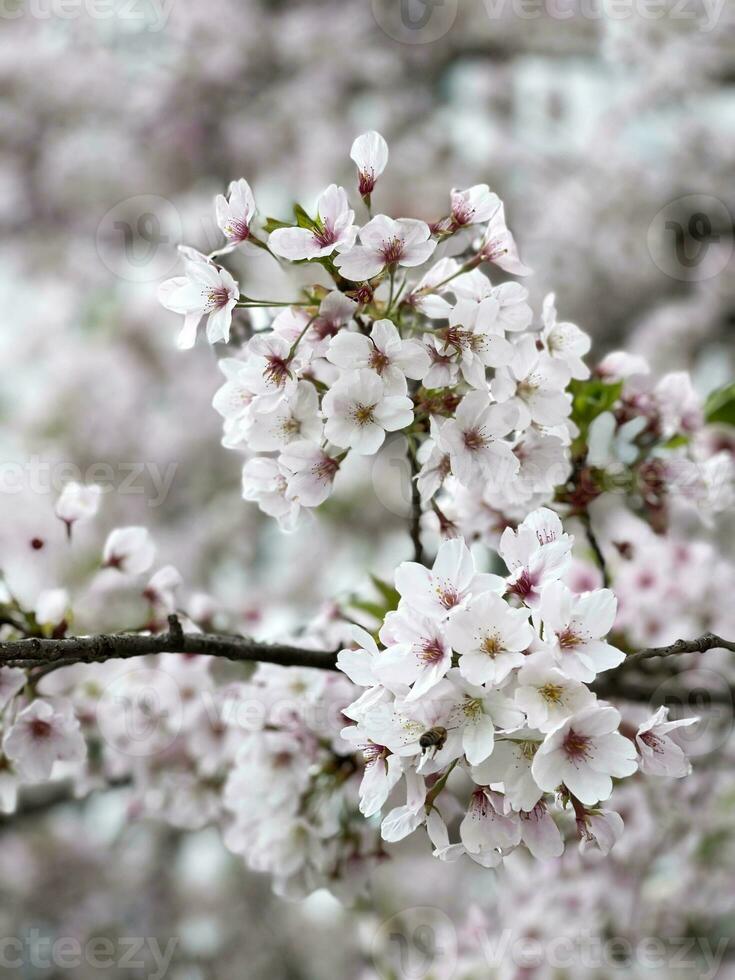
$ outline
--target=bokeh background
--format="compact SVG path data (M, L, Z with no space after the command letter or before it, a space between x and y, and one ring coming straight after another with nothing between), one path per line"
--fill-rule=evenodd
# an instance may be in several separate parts
M501 196L524 259L536 272L527 282L536 308L552 288L561 314L592 334L596 354L622 346L648 357L657 372L687 367L705 392L733 377L735 160L735 10L732 4L662 2L655 18L642 0L617 17L605 0L548 4L455 0L426 5L418 0L165 0L4 1L0 15L0 457L0 564L21 598L63 579L71 588L88 573L95 542L67 551L52 506L65 479L77 474L115 490L105 497L105 524L146 524L155 535L161 558L182 570L189 588L211 595L268 636L314 614L325 600L360 588L368 566L386 575L410 550L401 522L402 501L387 487L395 467L357 471L319 521L287 538L240 498L239 460L220 446L221 426L210 399L222 380L210 347L179 354L173 344L179 324L155 302L157 284L176 270L178 241L210 251L218 243L211 201L233 178L248 178L263 212L283 217L297 197L309 205L326 184L354 179L348 151L355 134L378 128L391 144L390 167L379 189L380 210L430 220L445 212L449 187L487 181ZM178 979L377 977L372 950L391 915L427 903L445 912L461 940L473 904L514 921L533 906L534 886L519 867L506 897L481 869L457 870L411 852L378 871L373 902L351 912L323 892L296 906L270 896L269 882L247 872L210 831L189 835L150 823L124 824L114 792L83 804L38 807L0 827L0 913L4 935L17 935L36 924L61 935L119 934L181 938L168 976ZM622 910L589 871L590 907L579 903L573 871L559 899L560 928L602 929L600 908L616 922L635 922L631 894L652 930L677 930L649 899L650 878L635 883L621 861ZM255 258L242 265L243 289L260 297L278 286L268 262ZM684 805L696 796L696 782L667 799ZM86 611L90 624L104 625L104 601ZM715 861L706 878L712 884L729 866ZM38 553L28 546L34 536L50 543ZM670 847L687 848L682 828ZM40 968L33 977L65 975Z

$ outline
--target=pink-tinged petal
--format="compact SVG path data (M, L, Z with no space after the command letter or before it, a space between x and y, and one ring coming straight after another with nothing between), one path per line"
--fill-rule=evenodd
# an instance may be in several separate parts
M384 819L381 825L381 837L388 842L398 842L413 833L424 822L424 814L420 811L414 812L407 806L401 806L390 811Z
M590 768L585 766L578 768L568 764L564 772L563 782L574 795L584 804L590 806L602 801L609 799L612 793L613 785L612 780L609 775L597 772Z
M584 593L577 598L574 607L575 619L578 619L584 631L594 638L606 636L613 627L617 611L617 598L610 589L602 589Z
M342 253L335 258L335 264L344 278L355 282L370 279L377 275L384 267L383 257L373 249L363 246L354 246L349 250Z
M369 338L357 333L344 330L331 339L326 356L329 361L344 370L348 370L368 365L372 348Z
M375 419L386 431L396 431L410 425L414 419L413 402L408 397L400 395L392 395L384 398L375 411Z
M337 659L337 667L359 686L371 686L377 682L372 667L372 660L365 650L346 650L340 652Z
M521 815L521 826L522 840L534 857L540 860L544 860L560 856L564 850L564 841L556 824L544 806L537 808L541 812L531 811L530 813Z
M435 241L426 241L406 246L401 254L400 265L407 267L415 267L420 265L427 261L434 252L437 244Z
M274 254L291 261L297 261L312 257L319 251L319 245L315 241L314 235L309 229L295 228L283 228L274 230L269 237L268 244Z
M176 339L176 345L179 350L187 350L194 347L196 340L198 326L201 319L201 313L197 311L186 315L183 326Z
M478 765L490 756L493 751L494 743L494 726L491 718L483 714L477 721L466 725L463 732L463 748L469 765Z

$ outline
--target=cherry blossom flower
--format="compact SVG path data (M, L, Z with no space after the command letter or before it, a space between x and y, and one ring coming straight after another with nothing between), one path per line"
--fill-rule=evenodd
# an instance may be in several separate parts
M369 817L381 811L394 787L400 782L403 772L400 758L396 755L391 754L387 748L371 742L364 743L356 725L343 730L342 735L361 751L365 764L359 792L360 804L360 811L365 817Z
M506 528L501 536L498 551L509 569L508 591L522 599L527 605L534 607L539 604L543 590L549 583L559 580L566 572L570 563L573 538L564 532L559 516L547 508L539 508L524 519L515 531L511 528Z
M642 378L650 374L651 368L644 357L623 351L611 351L597 364L596 374L607 382L611 383L632 378Z
M569 322L558 322L554 294L550 293L545 298L542 311L543 328L541 334L541 340L549 355L563 363L572 379L584 380L590 376L590 371L582 358L589 352L591 345L590 337L574 324Z
M282 335L291 346L298 341L301 349L309 351L311 358L325 356L331 341L352 319L357 308L357 303L337 290L331 290L321 302L317 316L302 308L290 307L282 311L273 321L272 326L274 333Z
M583 684L570 678L544 653L538 653L530 656L517 674L517 687L514 695L516 704L525 712L528 725L543 732L549 732L571 715L576 713L595 701L595 695Z
M405 300L407 304L426 316L439 319L446 317L452 306L441 293L450 289L456 293L455 285L460 276L455 277L460 269L459 263L451 257L444 257L436 262L419 280Z
M501 440L515 427L516 414L505 406L491 404L486 391L472 391L463 398L453 419L448 420L441 430L438 445L450 454L452 472L465 486L474 487L489 479L500 485L518 471L519 465L509 444Z
M601 589L575 596L561 581L549 583L542 593L539 609L539 615L543 625L544 640L556 661L567 676L580 681L589 682L594 680L597 674L619 665L625 658L625 654L602 639L612 629L617 609L617 601L610 589Z
M256 206L253 194L249 184L244 178L230 183L228 190L228 197L219 194L215 200L215 206L217 225L226 237L227 243L225 250L250 242L252 233L251 228L252 220L255 214Z
M531 810L519 813L522 840L534 858L541 860L547 860L561 855L564 850L564 840L544 801L539 801Z
M316 390L312 384L306 381L299 381L293 391L283 397L273 410L259 411L256 403L247 432L247 440L250 447L257 451L270 451L284 448L293 441L304 440L320 441L322 433L322 424L319 411L319 402Z
M535 754L532 766L533 777L541 789L552 793L562 784L584 804L591 805L609 798L612 792L612 777L620 778L631 775L637 768L635 745L617 732L621 714L614 708L593 705L573 715L548 735Z
M415 340L402 340L396 326L388 318L375 321L369 337L359 333L342 331L333 338L326 355L329 361L345 371L368 368L376 372L383 380L388 394L407 394L406 378L421 379L428 371L430 364L428 355L422 344Z
M377 131L369 131L357 137L351 147L350 156L357 166L359 183L359 193L369 203L370 197L375 187L377 180L383 173L388 162L389 152L385 139Z
M245 439L253 402L257 395L243 379L244 369L244 362L234 358L225 358L218 361L218 366L226 379L225 383L218 389L213 398L212 405L224 420L224 432L222 443L226 448L235 448Z
M394 431L408 426L413 419L413 405L410 399L404 395L390 394L385 383L377 373L368 369L362 369L342 376L330 389L323 398L322 407L326 420L325 433L328 439L341 448L352 448L357 454L370 455L375 454L384 441L386 431Z
M515 344L515 352L509 366L499 368L491 385L492 395L498 402L512 404L518 411L517 428L526 429L531 422L541 426L557 426L564 423L570 412L570 399L564 390L569 378L569 372L560 361L537 349L534 338L525 334Z
M474 558L463 540L455 539L441 544L431 570L416 562L403 562L395 572L395 584L404 604L419 614L443 621L467 603L471 594L488 590L501 591L505 583L499 576L476 572Z
M441 388L455 386L459 375L459 366L454 351L446 346L444 342L439 336L432 334L424 334L423 343L429 359L430 367L422 380L426 388Z
M530 614L528 609L514 609L500 596L492 592L486 592L472 597L464 608L456 611L447 627L447 635L453 649L460 654L459 669L463 677L473 685L502 684L512 670L522 664L525 659L524 652L533 640L534 632L528 620Z
M452 189L451 194L451 216L454 224L459 227L488 222L502 205L498 195L490 191L487 184L479 184L465 190Z
M661 415L662 433L665 439L678 434L691 434L701 428L704 422L702 401L695 390L689 373L684 371L670 373L661 378L654 389L654 398Z
M427 819L424 804L426 792L424 782L413 774L415 778L407 778L407 803L390 811L383 820L381 824L381 837L388 842L396 842L404 839L425 823Z
M421 469L416 479L419 492L424 503L432 498L439 490L451 472L450 455L438 447L439 435L442 425L437 419L432 417L430 421L430 437L421 446L417 454L418 461L421 465Z
M19 713L3 738L3 751L13 764L22 779L34 782L49 779L55 763L61 761L76 763L82 762L86 756L86 745L71 702L65 698L53 699L36 699Z
M518 729L524 722L523 714L505 694L497 690L488 690L482 686L469 683L460 670L452 667L447 676L454 690L454 701L448 720L452 730L461 738L461 747L454 751L463 752L469 765L475 767L493 753L495 748L495 730L512 731Z
M471 854L481 854L493 862L485 866L493 866L500 863L503 851L516 847L521 841L521 828L519 818L514 814L505 816L502 795L486 788L478 787L471 795L468 810L460 826L460 838L466 850Z
M592 849L597 849L604 857L609 853L622 836L624 829L624 821L617 812L604 809L586 811L584 819L576 821L580 839L579 848L581 853L585 853Z
M347 648L340 651L337 658L337 665L356 685L364 687L377 687L381 682L377 669L379 660L383 658L374 639L364 628L352 624L347 631L357 646L353 649Z
M458 353L460 369L464 378L472 387L486 390L486 368L508 365L514 356L514 347L504 338L502 329L497 325L499 306L495 298L489 297L478 303L468 300L460 300L449 313L449 325L441 334L446 350Z
M412 687L405 700L412 701L423 696L439 682L451 666L452 659L450 646L447 642L441 624L432 618L417 616L405 607L387 614L379 635L386 649L380 659L380 675L384 684L389 680Z
M513 236L506 226L504 206L501 202L494 212L490 220L479 247L478 255L481 259L495 264L505 271L513 275L525 276L531 274L531 270L521 262L516 244Z
M287 497L306 507L316 507L323 503L332 493L334 479L340 467L339 460L331 456L316 444L307 440L291 441L283 450L279 458L279 465L286 475L287 483Z
M97 514L102 493L102 488L97 485L84 485L77 482L69 482L64 487L55 506L55 514L66 526L69 537L74 523L81 523L90 520Z
M401 266L406 267L418 266L426 262L436 248L436 242L430 239L430 229L425 222L414 219L394 219L384 215L377 215L360 230L359 236L361 243L338 255L334 263L345 278L355 282L374 278L387 267Z
M317 202L317 216L313 228L278 228L271 233L268 242L270 249L274 254L292 261L321 258L331 255L335 250L339 252L352 248L359 228L353 224L355 212L350 209L346 191L333 183L320 196Z
M103 566L110 568L114 568L126 574L133 575L142 574L150 568L155 558L155 547L147 529L143 527L133 526L113 530L108 536L103 549Z
M167 613L173 613L176 608L176 593L183 583L183 579L179 571L172 565L166 565L158 570L150 579L143 593L144 597L155 605L159 606Z
M238 377L239 382L248 390L253 392L258 398L257 406L259 410L266 411L275 407L281 399L293 393L298 383L298 373L301 367L299 352L292 352L292 347L282 336L271 334L264 336L255 336L248 343L246 350L246 358Z
M479 785L502 785L506 801L515 811L531 811L542 797L543 791L534 780L531 769L534 756L540 742L540 734L531 731L519 730L512 737L504 738L496 741L492 754L479 764L472 765L471 778Z
M167 309L184 316L184 324L177 341L178 349L189 349L194 346L199 322L203 317L207 316L207 339L210 344L229 341L232 312L239 298L239 286L228 271L216 266L205 256L193 249L187 248L181 250L184 257L186 276L172 278L161 284L158 295L160 303Z
M264 513L277 519L282 530L289 532L295 530L301 508L299 502L288 494L288 474L276 459L268 457L255 457L244 464L242 474L242 499L255 501Z
M642 772L651 775L658 775L681 778L690 774L692 767L682 747L678 744L676 732L679 728L688 727L700 721L695 717L668 721L668 707L662 705L650 719L639 726L635 740L639 755L639 767Z

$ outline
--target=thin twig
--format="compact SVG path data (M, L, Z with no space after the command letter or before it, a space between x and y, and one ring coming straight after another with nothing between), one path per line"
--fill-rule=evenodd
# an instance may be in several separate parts
M606 588L610 586L610 578L605 558L595 533L593 530L589 513L586 510L579 515L587 536L589 544L594 555L597 564L602 574L603 584Z

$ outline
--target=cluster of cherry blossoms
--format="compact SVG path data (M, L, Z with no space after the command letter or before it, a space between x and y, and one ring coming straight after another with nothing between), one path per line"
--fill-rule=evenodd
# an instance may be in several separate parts
M514 281L494 285L479 267L488 262L515 276L526 275L499 198L485 184L451 192L449 213L432 223L377 214L360 227L345 189L331 184L319 197L311 213L296 205L294 223L259 218L248 182L239 179L216 203L217 220L227 245L208 257L184 247L185 275L164 283L159 294L163 305L185 317L180 346L192 346L199 321L206 316L209 342L228 341L234 312L239 308L282 308L264 330L257 330L238 355L219 361L226 380L213 402L224 419L224 446L244 451L243 495L291 530L302 508L315 508L328 498L346 455L375 455L390 432L406 433L423 504L426 509L450 475L468 492L491 491L516 519L548 500L569 471L568 448L572 439L570 381L590 376L583 360L591 341L576 325L558 321L553 296L547 297L540 319L535 320L525 287ZM213 260L238 248L268 250L278 261L313 265L318 282L294 302L258 300L242 295L232 275ZM360 195L369 213L376 184L388 161L388 147L374 131L358 138L352 147Z
M80 663L36 675L21 667L0 666L1 751L0 756L0 811L15 812L21 790L50 780L69 779L77 797L112 784L126 786L130 819L154 817L187 831L216 824L226 844L256 870L271 874L277 893L297 898L326 885L346 899L364 889L368 872L384 855L377 828L365 821L357 806L362 763L351 744L340 737L345 708L359 692L340 672L260 664L223 676L213 658L200 654L165 653L158 656ZM43 590L29 611L8 591L0 595L0 641L29 637L60 640L69 635L77 606L83 607L95 595L114 608L117 593L135 598L141 619L124 633L145 636L166 630L168 616L175 614L182 631L195 635L218 624L240 633L245 626L202 592L182 596L183 578L171 564L154 570L157 549L146 527L124 527L111 530L98 553L96 571L74 597L64 588ZM55 512L71 545L77 540L77 528L96 517L102 496L100 487L69 483L58 499ZM346 622L328 615L317 619L297 640L303 647L335 647L349 640Z
M536 858L560 855L565 845L552 813L554 799L573 808L582 846L595 845L607 853L623 831L620 816L601 807L612 795L613 781L640 771L682 777L691 770L676 733L695 719L669 721L664 707L636 728L622 733L619 710L597 698L591 686L600 674L623 663L625 654L605 640L615 621L616 599L608 588L575 594L562 580L570 570L572 542L555 513L543 507L529 515L515 530L505 530L498 549L509 571L507 578L477 571L472 554L460 539L442 543L432 570L411 561L399 566L394 580L401 602L385 618L379 633L382 650L365 630L355 629L356 648L341 651L338 666L366 691L344 712L354 723L342 735L363 750L366 762L359 805L367 817L380 812L398 783L405 781L406 803L392 809L382 820L383 839L397 842L425 824L437 858L452 861L464 854L486 867L493 867L522 842ZM451 843L446 825L457 816L457 796L440 797L450 775L462 771L471 781L456 843Z

